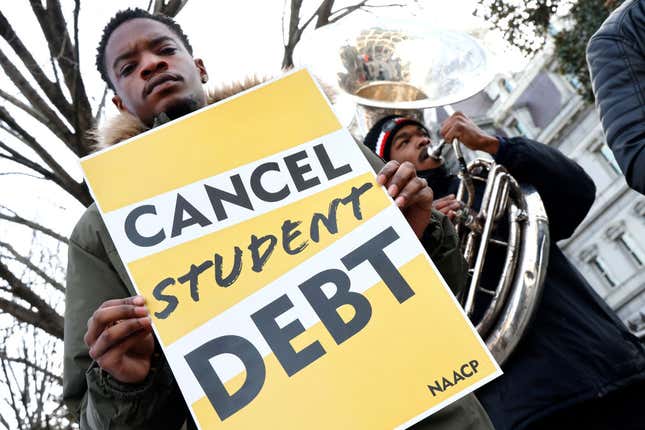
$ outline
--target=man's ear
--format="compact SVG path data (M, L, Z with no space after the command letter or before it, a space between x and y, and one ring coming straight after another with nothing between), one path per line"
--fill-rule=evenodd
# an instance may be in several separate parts
M203 62L202 59L196 58L194 61L195 65L199 72L200 78L202 82L202 83L206 83L208 79L208 75Z
M115 105L120 112L122 112L126 110L123 104L122 100L118 95L114 95L112 99L113 104Z

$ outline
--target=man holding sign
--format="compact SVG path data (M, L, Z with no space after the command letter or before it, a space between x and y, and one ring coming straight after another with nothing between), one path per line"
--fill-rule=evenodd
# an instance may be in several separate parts
M65 326L65 377L64 396L72 411L79 414L82 428L177 428L191 418L166 359L153 336L149 312L143 296L128 297L136 291L129 277L144 265L133 256L116 255L114 231L108 232L94 204L82 216L70 240ZM102 141L105 147L133 137L169 119L176 119L244 89L240 89L209 97L201 87L208 79L202 60L194 59L188 39L174 21L137 9L118 13L105 28L96 63L107 84L116 92L113 101L122 114L117 121L108 125ZM217 219L205 217L186 194L175 193L174 217L164 218L161 204L129 206L123 222L124 240L131 242L134 255L138 249L160 249L167 242L179 243L187 233L235 218L224 212L223 201L248 209L290 198L288 186L278 191L266 185L270 176L286 172L293 189L304 192L326 180L330 181L348 172L348 165L333 161L321 143L308 152L301 151L276 161L268 161L226 178L234 186L235 194L207 183L203 188ZM319 242L321 231L335 232L342 227L333 222L337 210L353 212L354 221L362 220L362 194L371 193L369 182L341 195L330 196L327 214L314 213L310 218L309 238L305 243L297 222L284 220L280 245L275 235L253 230L243 237L238 229L234 235L250 242L234 248L234 263L230 273L222 273L222 256L216 253L213 261L194 262L185 274L169 273L164 279L156 279L150 296L158 300L152 312L164 333L172 333L160 341L165 346L181 337L173 333L174 327L162 325L200 300L206 289L199 289L200 275L212 272L220 288L241 288L249 274L272 270L267 261L276 246L291 256L303 252L308 243ZM433 192L415 173L413 164L391 162L381 168L376 181L385 187L452 287L464 284L457 242L444 217L431 212ZM251 401L264 384L255 377L266 372L255 346L243 337L219 336L184 356L212 404L218 390L231 404L227 412L232 415ZM351 278L342 270L329 268L301 283L300 291L338 345L365 327L373 309L362 295L349 290ZM288 341L296 336L285 334L289 330L305 330L297 319L283 327L276 322L283 309L294 305L285 294L251 314L253 321L289 376L316 362L325 352L317 341L297 352ZM390 227L340 257L348 273L361 262L370 263L400 304L414 295L383 248L399 236ZM491 428L487 417L472 395L462 398L421 424L436 428ZM237 356L246 367L246 381L233 395L222 383L215 387L199 378L200 372L213 370L208 357L214 357L213 350ZM471 359L446 377L426 381L438 393L477 373L479 362ZM350 304L356 314L348 322L335 311L343 304ZM169 293L171 285L188 284L190 294L174 295ZM321 288L328 283L336 284L337 293L330 299ZM318 177L312 177L307 156L321 166ZM253 265L242 267L243 251L248 253ZM217 413L222 421L228 416L221 402ZM254 382L258 387L244 399L240 399ZM345 301L331 308L331 301L340 297ZM243 187L242 180L249 180L251 192Z

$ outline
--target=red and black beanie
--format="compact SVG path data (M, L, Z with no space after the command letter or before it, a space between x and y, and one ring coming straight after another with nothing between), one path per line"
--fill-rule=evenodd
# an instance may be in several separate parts
M389 115L380 119L374 124L365 137L363 143L380 157L386 161L390 161L390 148L395 134L403 127L410 124L417 125L426 129L426 127L416 119L399 115Z

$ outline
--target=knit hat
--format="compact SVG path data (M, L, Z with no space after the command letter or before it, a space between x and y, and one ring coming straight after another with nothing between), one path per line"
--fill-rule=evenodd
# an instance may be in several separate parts
M427 130L425 126L416 119L399 115L388 115L378 120L372 127L364 138L364 144L380 157L386 161L390 161L390 148L395 134L402 128L407 125L417 125Z

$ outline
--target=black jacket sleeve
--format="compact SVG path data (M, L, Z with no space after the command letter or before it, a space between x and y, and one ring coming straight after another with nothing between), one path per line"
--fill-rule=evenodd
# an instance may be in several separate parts
M626 2L609 17L595 35L591 38L587 48L587 57L596 103L606 140L623 172L630 187L645 195L645 0L636 0L631 2Z
M509 139L501 139L500 149L495 156L495 161L506 167L511 175L519 182L532 185L536 189L543 201L549 220L549 226L552 242L567 238L571 235L587 214L595 198L595 186L592 180L584 170L575 162L556 149L540 143L525 138L517 137Z

